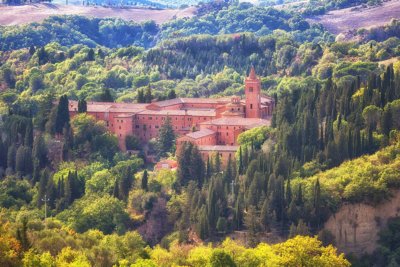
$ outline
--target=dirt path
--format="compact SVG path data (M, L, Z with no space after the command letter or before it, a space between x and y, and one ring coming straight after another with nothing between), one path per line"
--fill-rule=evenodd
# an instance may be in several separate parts
M93 7L53 4L31 4L33 5L11 6L0 6L0 25L6 25L4 26L24 24L35 22L40 22L49 17L55 15L78 15L102 18L109 17L125 19L139 22L149 20L153 20L159 24L163 23L175 17L181 18L186 17L192 17L194 14L195 8L193 7L181 10L177 9L156 10L132 8L115 8Z
M324 15L313 18L308 21L313 22L317 22L321 23L331 32L335 34L344 33L355 29L364 28L368 28L385 25L385 24L389 23L392 18L400 19L400 0L392 0L382 4L384 5L370 8L349 8L340 10L332 11Z

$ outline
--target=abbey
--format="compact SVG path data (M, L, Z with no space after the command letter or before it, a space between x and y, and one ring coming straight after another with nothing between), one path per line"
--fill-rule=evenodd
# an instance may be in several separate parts
M258 126L269 125L271 117L275 104L273 98L261 94L261 83L255 72L254 68L251 68L249 75L245 80L245 99L235 96L228 98L179 98L155 102L148 104L127 103L87 102L87 113L93 116L98 120L103 120L111 132L118 137L119 145L122 150L126 150L125 137L135 135L143 142L147 142L151 139L157 137L160 128L168 116L177 135L177 148L185 142L191 142L197 145L202 155L205 159L212 153L220 153L222 163L226 163L229 157L233 157L238 148L237 138L240 133ZM70 116L77 115L78 105L77 101L70 101L69 106Z

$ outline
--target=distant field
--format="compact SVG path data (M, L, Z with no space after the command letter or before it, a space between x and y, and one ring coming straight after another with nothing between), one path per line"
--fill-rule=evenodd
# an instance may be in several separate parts
M196 8L192 7L180 10L178 9L153 10L149 9L129 8L113 8L85 6L50 4L30 4L32 5L12 6L0 6L0 24L5 26L14 25L25 24L33 22L40 22L51 16L58 15L78 15L102 18L109 17L125 19L139 22L149 20L154 20L155 22L160 24L172 19L174 17L180 18L187 17L192 17Z
M312 22L317 22L321 23L331 32L335 34L344 33L357 29L362 28L368 28L385 25L393 18L400 19L400 0L393 0L389 2L385 2L382 6L373 7L369 8L348 8L340 10L332 11L324 15L313 18L308 21Z

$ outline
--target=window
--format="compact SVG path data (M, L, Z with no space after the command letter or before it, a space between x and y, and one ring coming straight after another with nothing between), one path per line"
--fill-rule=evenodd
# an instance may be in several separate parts
M136 124L135 128L139 128L141 126L137 125Z
M148 117L149 120L152 120L152 117Z
M250 109L253 109L253 104L250 104Z
M249 90L249 92L253 92L253 87L250 87Z
M227 132L226 135L227 136L230 134Z
M121 130L121 126L119 126L120 131Z
M121 124L123 121L124 120L121 120Z

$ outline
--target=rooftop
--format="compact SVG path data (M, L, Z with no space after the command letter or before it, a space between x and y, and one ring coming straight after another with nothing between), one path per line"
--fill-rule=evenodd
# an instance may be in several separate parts
M194 132L186 134L186 136L194 139L197 139L214 134L215 134L215 131L208 129L204 129Z
M199 151L211 151L228 152L236 152L239 148L239 146L235 146L219 145L213 145L215 146L209 145L200 145L202 146L198 146Z
M141 110L138 114L145 115L154 115L173 116L186 116L184 115L193 116L206 116L204 117L211 116L215 116L215 111L213 110L176 110L170 109L172 110Z
M201 123L201 124L206 125L219 125L223 126L226 125L230 125L243 126L247 128L252 128L260 126L269 126L271 123L270 119L266 120L267 119L251 118L220 118L218 119L217 119Z

